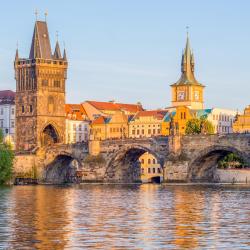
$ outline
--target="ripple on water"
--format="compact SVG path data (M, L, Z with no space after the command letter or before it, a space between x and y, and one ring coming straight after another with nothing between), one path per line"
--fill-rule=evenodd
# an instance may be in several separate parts
M179 185L175 186L145 185L80 185L78 186L20 186L8 188L0 188L0 249L89 249L214 249L250 249L250 188L245 186L215 186L211 185L203 186Z

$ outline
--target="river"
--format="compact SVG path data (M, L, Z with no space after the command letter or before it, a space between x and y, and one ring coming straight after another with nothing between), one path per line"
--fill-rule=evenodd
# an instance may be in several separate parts
M0 249L131 249L250 249L250 187L244 186L200 185L155 185L151 184L137 185L101 185L88 184L84 185L64 186L17 186L0 188Z

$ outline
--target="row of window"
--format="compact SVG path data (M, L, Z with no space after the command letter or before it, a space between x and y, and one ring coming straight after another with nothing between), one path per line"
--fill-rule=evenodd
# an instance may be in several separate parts
M159 129L148 129L147 132L147 134L153 135L160 134L161 132L161 130ZM139 130L139 129L135 130L132 130L132 135L144 135L146 131L143 129Z
M61 88L59 87L61 87L61 83L60 80L54 80L53 83L53 87ZM42 81L42 85L43 87L47 87L49 85L49 81L47 79L43 79Z
M153 157L152 161L151 161L150 157L148 160L148 164L152 164L150 163L154 164L158 164L157 160L154 158ZM141 160L141 164L144 164L145 162L143 158Z
M28 105L27 109L27 113L28 112L32 113L33 111L33 106L32 105ZM21 106L21 112L24 113L25 113L25 106Z
M151 174L159 173L160 175L161 171L161 168L147 168L147 173L149 174L153 173ZM141 168L141 173L144 174L145 174L146 169L145 168Z
M184 119L185 121L186 117L186 112L182 112L180 113L181 119Z
M112 128L112 126L110 129L110 133L113 133L125 131L125 128L118 128L120 127Z
M231 127L227 126L217 126L217 132L221 132L224 133L222 132L226 133L230 133L230 131Z
M72 143L87 141L87 138L88 140L87 134L79 134L77 137L76 134L73 134L72 137L69 133L68 138L68 142L74 142Z
M144 125L138 125L137 126L133 125L133 129L134 128L144 127ZM155 125L157 124L153 124L152 127L160 127L160 124ZM146 126L150 128L152 126L150 125L145 125Z
M13 120L11 120L10 128L11 126L11 128L15 128L15 121ZM0 128L4 128L4 120L0 120Z
M79 124L77 127L76 124L72 124L72 127L73 131L77 131L76 130L80 131L84 130L82 131L87 131L88 130L86 125Z
M1 108L0 111L0 115L4 115L4 108ZM13 108L11 108L11 114L14 115L15 113L15 109Z
M225 115L220 115L216 114L218 115L213 115L213 120L229 122L231 121L231 123L233 119L229 117L231 116Z

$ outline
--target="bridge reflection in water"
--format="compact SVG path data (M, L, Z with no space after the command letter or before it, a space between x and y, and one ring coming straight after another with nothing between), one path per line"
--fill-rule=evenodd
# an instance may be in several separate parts
M54 186L18 187L0 189L0 249L130 249L206 249L211 248L216 249L229 248L249 247L250 241L247 236L249 232L249 210L250 196L248 188L232 186L225 187L221 186L170 186L148 185L82 185L80 186L58 187Z

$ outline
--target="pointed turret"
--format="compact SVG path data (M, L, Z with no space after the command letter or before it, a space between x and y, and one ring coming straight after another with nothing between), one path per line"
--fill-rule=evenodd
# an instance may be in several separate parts
M193 53L191 51L189 37L188 33L187 32L187 36L185 49L182 55L181 66L181 70L182 74L180 78L175 84L193 84L202 85L195 79L194 72L194 65L195 67L194 57Z
M38 58L47 59L52 59L51 47L50 43L49 34L47 26L47 23L44 21L36 21L35 24L33 36L31 45L30 54L29 58L32 59Z
M56 45L53 57L55 58L53 59L61 59L61 54L60 47L58 42L57 40Z
M64 48L63 56L63 60L66 61L67 61L66 49Z

